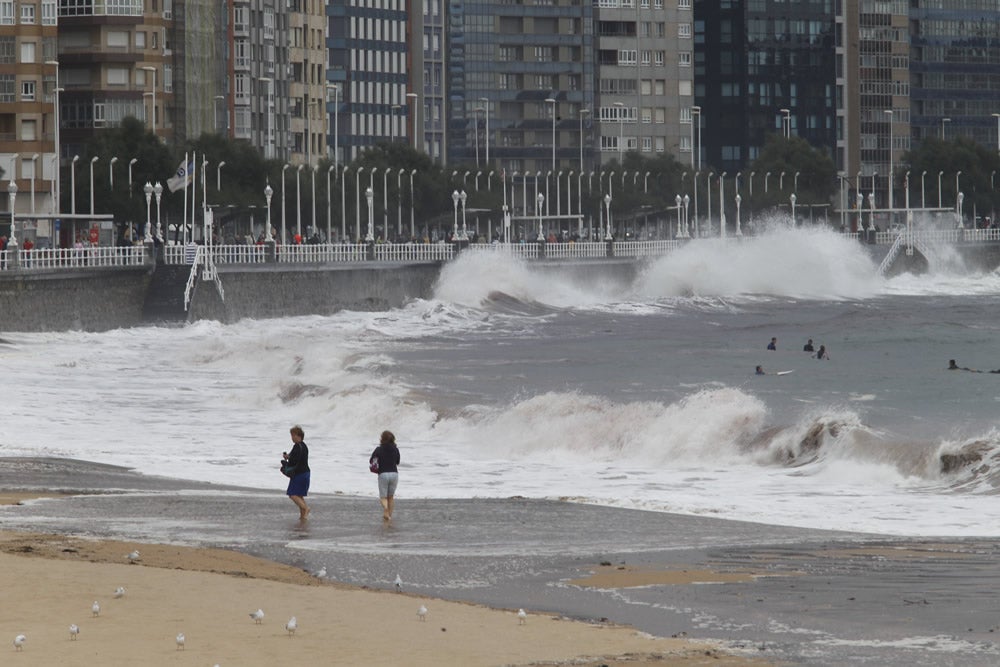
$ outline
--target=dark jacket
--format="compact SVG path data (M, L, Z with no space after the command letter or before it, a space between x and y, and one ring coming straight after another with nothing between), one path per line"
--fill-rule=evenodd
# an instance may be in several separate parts
M377 458L379 465L379 473L398 472L397 467L400 461L400 454L398 448L394 443L389 445L379 445L372 453L370 457L370 461Z
M303 473L310 472L308 461L309 452L306 443L303 441L294 445L289 453L286 463L286 468L290 469L295 476Z

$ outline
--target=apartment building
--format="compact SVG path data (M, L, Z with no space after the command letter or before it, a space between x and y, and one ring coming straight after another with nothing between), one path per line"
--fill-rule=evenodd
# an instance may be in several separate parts
M54 192L58 192L55 180L58 172L55 95L57 66L55 62L58 18L56 0L26 1L0 0L0 166L5 172L4 178L18 187L14 205L19 213L55 213ZM3 234L9 235L9 216L4 221ZM9 211L10 196L4 196L2 206Z

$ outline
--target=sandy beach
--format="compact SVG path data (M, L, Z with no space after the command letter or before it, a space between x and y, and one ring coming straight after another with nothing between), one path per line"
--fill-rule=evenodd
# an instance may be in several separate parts
M8 654L2 664L35 665L215 665L270 666L282 664L387 665L599 665L618 666L652 664L711 665L765 664L723 654L709 644L674 638L657 638L609 623L587 623L530 611L522 625L515 611L385 591L367 590L323 580L300 569L226 550L103 540L97 541L47 534L4 532L0 534L0 568L5 603L0 608L0 654ZM30 494L3 494L0 503L18 503ZM293 615L299 626L292 637L284 626ZM27 637L22 650L16 651L12 641L20 633ZM248 612L264 609L263 623L256 624ZM126 556L136 548L141 560L130 564ZM78 638L70 638L70 624L80 627ZM428 609L425 621L416 614L421 604ZM177 633L185 635L184 649L177 648ZM99 616L90 610L94 600L100 604ZM118 586L127 589L123 597L113 596Z

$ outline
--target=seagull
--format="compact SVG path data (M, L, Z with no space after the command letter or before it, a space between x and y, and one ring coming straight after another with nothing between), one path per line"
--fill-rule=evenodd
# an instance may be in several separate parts
M287 630L290 637L294 635L294 634L297 629L297 620L295 616L294 616L286 623L285 628Z
M100 606L98 602L99 601L94 601L92 606L91 608L93 617L98 617L100 612Z
M315 576L319 578L325 578L327 575L327 570L324 564L315 574Z
M177 650L183 650L185 646L185 641L186 641L184 633L178 633L175 639L176 639Z
M76 640L79 633L79 628L76 624L72 624L69 626L70 640Z
M527 614L523 608L520 608L517 613L518 621L519 625L524 625L526 622Z
M140 554L138 550L134 550L126 556L130 563L133 563L140 560Z
M13 644L16 651L20 651L23 649L23 645L26 640L26 636L22 634L18 634L14 639Z
M427 607L421 604L417 611L417 614L420 621L426 621L426 616L428 612Z
M394 582L395 588L397 592L401 592L402 583L403 583L401 578L399 574L397 574Z
M262 624L264 616L264 612L260 608L254 612L249 613L249 616L254 620L255 624Z
M126 590L124 587L119 586L115 591L113 595L114 598L117 599L124 597Z

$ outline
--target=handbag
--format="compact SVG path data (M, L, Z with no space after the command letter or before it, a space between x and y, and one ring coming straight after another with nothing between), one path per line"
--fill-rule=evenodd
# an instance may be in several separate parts
M369 464L369 468L370 472L377 474L379 473L379 461L377 457L371 457Z
M287 477L292 478L295 474L295 466L289 465L286 460L282 460L280 468L282 474Z

